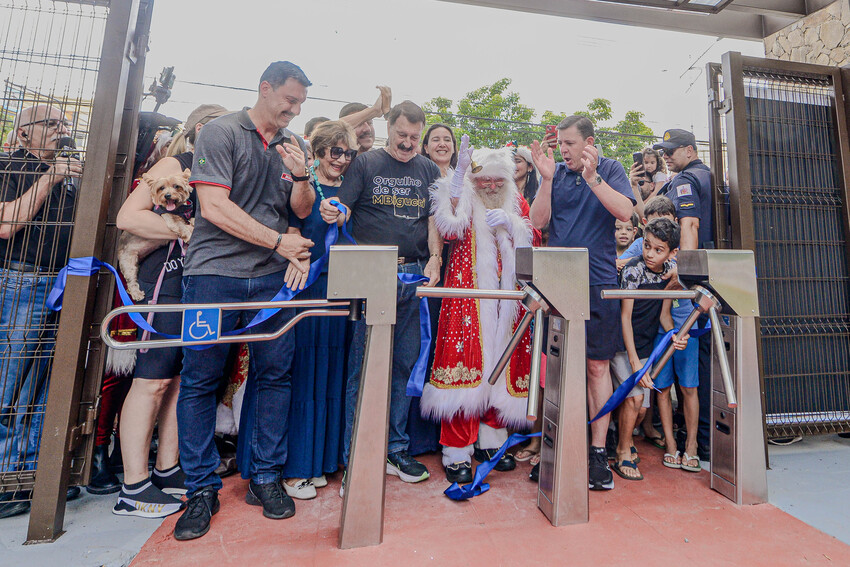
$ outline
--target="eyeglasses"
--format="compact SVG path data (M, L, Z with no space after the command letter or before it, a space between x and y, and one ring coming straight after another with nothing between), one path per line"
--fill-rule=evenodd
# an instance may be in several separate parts
M330 148L330 157L334 160L344 156L346 161L350 161L354 159L357 155L357 150L352 149L345 150L341 147L335 146Z
M671 148L672 149L661 148L660 151L661 155L664 156L662 155L672 156L674 152L684 146L677 146L679 147Z
M501 188L504 184L504 179L482 178L477 178L476 180L482 188L491 187L497 187Z
M71 130L71 125L68 121L64 120L50 119L44 119L24 124L19 127L23 127L38 124L42 124L46 125L48 129L57 129L60 125L67 130Z

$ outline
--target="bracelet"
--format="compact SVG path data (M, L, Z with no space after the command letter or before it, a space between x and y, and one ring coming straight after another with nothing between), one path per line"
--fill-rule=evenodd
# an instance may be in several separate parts
M279 233L275 245L272 249L273 251L277 251L277 250L279 247L282 240L283 234L284 233Z
M431 253L430 258L438 258L440 262L441 267L443 263L441 254L432 254Z

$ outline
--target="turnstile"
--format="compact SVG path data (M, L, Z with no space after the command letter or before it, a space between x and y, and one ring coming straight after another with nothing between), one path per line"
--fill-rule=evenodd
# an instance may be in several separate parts
M339 547L346 548L380 544L383 531L383 506L393 334L396 317L397 248L384 246L332 246L329 253L328 300L305 300L241 303L147 305L121 307L109 312L101 326L101 337L105 344L116 349L159 348L269 340L290 331L299 320L312 316L346 316L355 319L365 315L367 328L365 353L361 371L361 382L340 524ZM282 307L296 307L307 308L274 332L225 335L216 332L200 340L187 340L183 337L118 343L109 334L109 323L121 313L175 312L198 314L198 323L204 322L204 331L215 328L215 310L273 309Z

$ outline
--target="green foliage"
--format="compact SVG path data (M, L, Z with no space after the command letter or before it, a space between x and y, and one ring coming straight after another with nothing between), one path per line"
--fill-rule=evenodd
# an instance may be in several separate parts
M534 110L521 103L519 94L507 91L512 79L504 78L490 85L486 85L468 93L455 106L453 101L444 97L435 97L423 105L427 118L428 125L438 122L452 126L458 138L468 133L472 146L498 148L513 140L520 145L529 145L534 139L541 140L545 133L545 125L558 125L568 114L547 110L543 113L539 123L534 123ZM639 151L651 141L638 136L652 136L653 132L643 121L644 116L642 112L631 110L617 124L611 124L613 113L611 102L603 98L595 98L589 102L586 108L574 113L589 118L598 132L596 142L602 146L604 156L619 160L627 170L632 164L632 153ZM556 150L556 160L561 161L560 153Z

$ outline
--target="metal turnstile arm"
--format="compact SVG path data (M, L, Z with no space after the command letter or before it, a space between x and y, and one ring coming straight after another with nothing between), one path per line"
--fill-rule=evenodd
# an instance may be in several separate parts
M738 404L735 386L733 381L730 367L726 353L725 342L723 338L719 319L716 310L713 306L709 311L709 315L714 345L714 352L718 358L720 371L724 385L727 404L728 408L736 408Z

